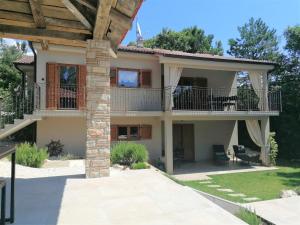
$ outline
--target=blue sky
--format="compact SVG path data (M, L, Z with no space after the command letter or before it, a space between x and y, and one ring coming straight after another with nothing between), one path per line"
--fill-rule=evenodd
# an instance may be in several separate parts
M216 40L221 40L225 51L229 48L227 44L229 38L234 38L238 36L237 27L242 25L249 20L250 17L261 18L271 27L276 29L279 37L281 46L284 45L283 31L289 26L300 24L300 0L146 0L143 4L137 16L139 23L141 27L144 39L150 38L160 32L162 28L167 27L178 31L183 28L195 25L205 30L206 34L214 34ZM136 28L134 23L132 28L128 33L122 44L126 44L130 41L136 40L135 33Z

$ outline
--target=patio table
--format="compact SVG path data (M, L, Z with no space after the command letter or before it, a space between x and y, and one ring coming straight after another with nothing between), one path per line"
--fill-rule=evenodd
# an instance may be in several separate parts
M9 155L11 155L11 182L10 201L10 217L6 218L5 221L8 222L12 223L14 222L14 218L15 200L15 159L16 147L16 143L6 142L0 142L0 159L1 159Z

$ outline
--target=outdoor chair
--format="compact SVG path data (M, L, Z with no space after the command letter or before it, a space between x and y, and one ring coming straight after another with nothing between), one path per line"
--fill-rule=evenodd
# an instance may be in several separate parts
M214 161L217 163L228 163L230 159L227 155L225 151L224 145L213 145L213 153Z
M247 151L247 149L242 145L233 145L234 155L234 157L239 159L243 161L246 161L249 165L251 161L252 162L258 162L259 160L259 155L258 153L254 153L251 151L252 152Z
M0 179L0 183L1 195L1 206L0 221L0 225L5 225L5 216L6 200L6 181L4 179Z

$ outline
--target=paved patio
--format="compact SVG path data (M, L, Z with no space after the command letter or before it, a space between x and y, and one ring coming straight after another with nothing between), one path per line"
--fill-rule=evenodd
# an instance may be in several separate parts
M287 198L264 201L263 201L246 204L245 205L246 207L256 211L256 213L264 218L277 225L299 225L300 223L300 196L294 196L296 197L291 197Z
M258 165L254 165L242 164L239 162L235 163L231 160L228 164L222 165L217 165L213 162L209 162L205 161L206 162L201 162L183 163L175 165L174 174L173 176L178 179L186 181L191 180L204 180L211 179L207 176L212 175L225 174L234 173L247 172L264 171L278 169L275 167L267 167Z
M176 183L166 177L153 169L133 171L128 170L124 171L113 169L111 177L92 179L85 179L83 173L83 164L81 160L69 163L68 167L33 169L32 168L17 166L16 172L17 176L16 183L16 220L15 225L81 225L85 224L90 225L162 225L203 224L207 225L214 224L225 224L232 225L245 223L192 190ZM0 161L0 176L9 176L9 171L8 162Z

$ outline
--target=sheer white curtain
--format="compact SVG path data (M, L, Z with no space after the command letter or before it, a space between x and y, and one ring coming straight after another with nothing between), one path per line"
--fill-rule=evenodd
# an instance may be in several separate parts
M263 138L260 126L258 122L258 120L245 120L247 129L249 134L249 135L254 143L258 146L262 148L264 145Z
M170 91L169 89L171 95L169 96L170 98L168 102L169 102L169 105L166 106L168 110L171 110L174 105L174 100L172 96L177 86L181 76L183 69L184 68L174 65L164 65L168 67L166 68L164 76L165 76L164 81L164 86L168 88L170 88Z
M262 91L263 87L263 81L262 77L263 73L262 71L250 71L248 72L250 81L255 92L259 99L259 101L258 106L261 111L263 104L263 95Z

